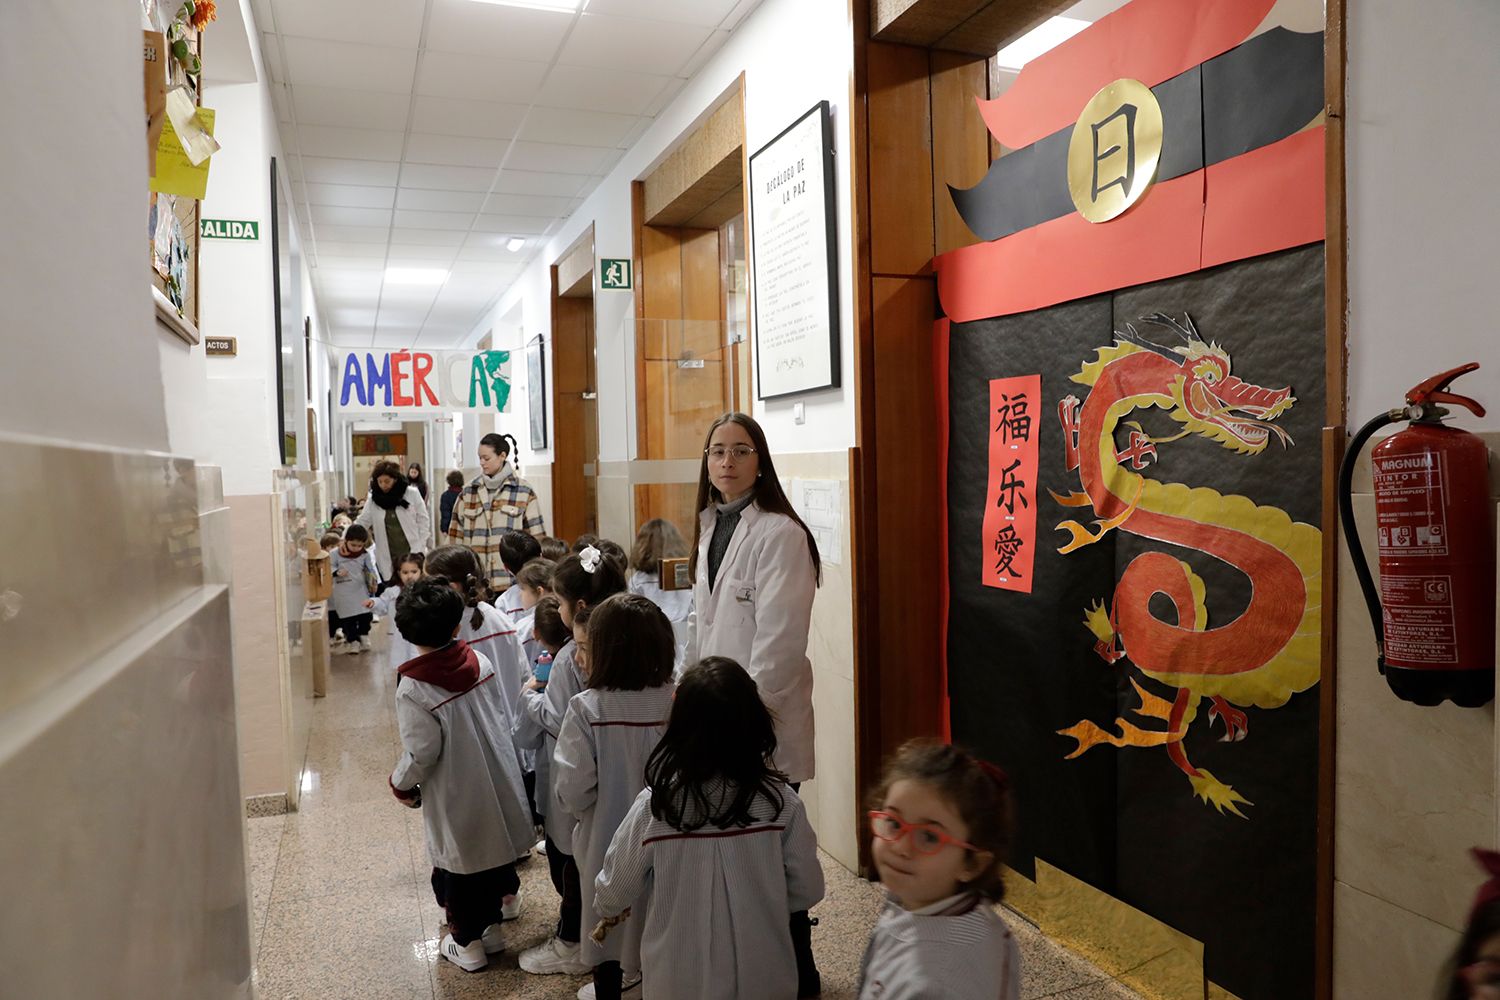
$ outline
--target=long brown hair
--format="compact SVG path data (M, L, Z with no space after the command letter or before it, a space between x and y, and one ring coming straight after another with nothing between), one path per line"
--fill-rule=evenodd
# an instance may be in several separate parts
M659 517L646 522L639 530L630 559L630 569L654 576L659 575L661 559L666 558L676 558L686 555L686 542L678 529L669 521Z
M701 514L712 503L723 503L724 497L710 482L707 452L715 430L728 423L735 423L744 429L750 437L757 455L759 474L752 489L753 501L762 511L786 515L805 532L817 583L821 585L821 561L816 541L810 530L794 509L783 491L776 473L767 440L761 426L750 416L741 412L730 412L723 415L713 422L705 435L694 524L694 534L689 565L691 578L696 582L697 554L701 538L702 524Z
M581 622L586 625L589 643L587 688L618 690L640 690L662 686L672 679L675 660L675 639L670 621L655 603L641 595L622 593L611 596L596 606L582 609L588 615L575 618L575 626Z
M424 570L428 576L441 578L462 588L465 606L474 609L470 621L471 628L477 628L483 624L484 616L478 604L485 603L493 604L494 598L488 587L488 579L483 570L477 554L468 546L457 544L439 546L426 554Z

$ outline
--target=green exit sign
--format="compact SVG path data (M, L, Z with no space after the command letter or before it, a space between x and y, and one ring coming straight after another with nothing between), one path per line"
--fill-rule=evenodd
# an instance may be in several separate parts
M628 259L601 259L601 289L632 289L632 262Z
M200 223L200 237L212 239L251 240L259 240L258 222L241 220L221 220L204 218Z

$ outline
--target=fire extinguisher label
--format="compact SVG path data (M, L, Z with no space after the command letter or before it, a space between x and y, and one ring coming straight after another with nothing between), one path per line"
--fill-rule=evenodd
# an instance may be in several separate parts
M1449 555L1447 522L1443 498L1445 478L1443 456L1433 452L1418 453L1375 458L1373 464L1375 490L1379 498L1377 521L1379 552L1382 557L1439 557Z
M1435 667L1457 666L1458 658L1457 636L1451 577L1444 575L1404 575L1382 574L1381 583L1386 655L1390 661L1431 664Z

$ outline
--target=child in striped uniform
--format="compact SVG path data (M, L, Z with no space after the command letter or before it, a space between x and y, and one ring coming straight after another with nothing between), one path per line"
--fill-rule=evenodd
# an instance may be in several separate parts
M534 678L525 685L515 732L517 746L537 749L535 797L538 809L544 814L547 857L554 887L561 900L557 930L550 939L520 954L519 966L533 975L583 975L592 967L581 959L581 890L578 867L574 859L574 821L557 799L553 778L555 748L571 699L584 689L584 681L576 661L577 643L569 643L554 659L546 683ZM550 583L562 621L571 631L577 614L627 589L622 572L596 548L584 545L578 553L566 557L557 564Z
M858 996L863 1000L899 1000L941 996L953 1000L1020 1000L1020 958L1017 943L993 906L1004 894L1001 869L1011 837L1010 804L1005 773L959 748L931 740L913 740L904 745L890 761L869 815L873 858L890 896L869 941L862 964Z
M748 673L731 659L712 656L686 671L679 682L666 733L646 764L647 788L638 794L615 835L594 884L593 911L608 924L635 909L628 922L640 925L644 996L662 998L790 1000L798 995L798 971L789 923L792 913L805 912L824 897L824 881L813 832L800 799L772 763L777 746L773 721ZM640 912L648 889L651 903Z
M471 612L464 617L459 638L491 661L503 694L507 727L513 728L517 714L521 688L530 672L512 619L494 606L487 579L477 554L465 545L446 545L433 550L426 556L426 572L429 576L445 578L462 597Z
M424 553L416 552L402 556L397 565L399 585L387 588L384 592L366 602L366 608L382 616L388 624L388 637L387 654L389 667L395 672L406 662L416 656L415 647L401 635L395 621L395 608L401 594L423 576Z
M647 760L664 732L674 693L675 641L670 621L654 603L640 595L620 594L610 597L586 615L575 614L575 640L587 687L570 701L555 749L553 782L557 800L575 820L574 855L579 871L583 914L593 914L594 878L600 873L611 839L644 785ZM596 1000L619 1000L626 986L625 969L630 971L629 987L640 981L640 921L628 921L603 943L584 935L581 960L592 967Z

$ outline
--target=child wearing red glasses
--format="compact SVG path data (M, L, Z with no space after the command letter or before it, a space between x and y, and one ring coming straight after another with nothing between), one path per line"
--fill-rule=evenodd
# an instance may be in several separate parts
M1442 1000L1500 1000L1500 853L1482 849L1474 849L1474 856L1489 878L1478 890L1464 935L1446 973L1446 983L1440 994Z
M930 740L912 740L899 749L888 765L869 812L873 858L890 896L869 941L862 963L859 992L860 1000L898 1000L940 996L952 1000L1020 1000L1020 958L1017 943L992 905L1004 895L1001 867L1011 840L1010 804L1005 773L960 748Z

